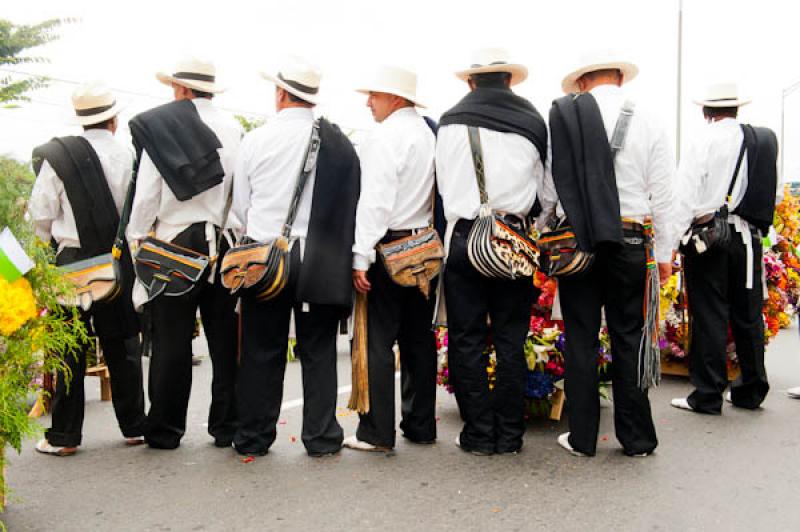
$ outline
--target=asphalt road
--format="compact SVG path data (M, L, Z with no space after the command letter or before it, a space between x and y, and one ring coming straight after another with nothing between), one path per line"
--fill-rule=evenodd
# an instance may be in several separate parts
M598 455L592 459L572 457L557 446L556 435L565 430L566 422L535 421L528 426L523 452L517 456L476 457L462 452L452 443L461 425L454 399L441 389L438 396L439 440L434 446L415 446L400 439L393 455L361 453L345 449L337 456L319 459L307 458L299 438L302 411L299 363L289 364L278 438L267 456L244 464L233 450L214 448L204 426L209 396L210 360L195 368L187 433L178 451L126 448L115 424L110 403L100 402L98 381L87 378L88 401L83 446L78 454L67 459L37 455L28 441L21 455L10 454L7 477L15 492L2 519L11 531L224 530L476 530L651 530L800 531L800 401L786 398L785 388L800 384L800 342L796 325L780 334L767 351L772 390L762 409L752 412L726 406L722 416L704 416L671 409L668 401L691 390L687 380L669 379L650 395L661 445L651 458L625 458L614 438L611 408L604 409ZM358 417L345 409L348 393L339 395L339 418L347 436L354 431ZM339 386L349 385L350 361L343 349L339 362Z

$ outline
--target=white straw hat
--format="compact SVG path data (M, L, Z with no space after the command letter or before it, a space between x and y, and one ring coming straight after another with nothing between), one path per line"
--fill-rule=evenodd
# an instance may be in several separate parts
M751 99L739 99L738 84L730 82L724 83L718 83L710 85L706 88L706 92L704 98L700 100L695 100L695 104L707 107L738 107L749 104Z
M220 93L225 89L216 83L216 68L212 61L195 57L186 57L177 62L173 74L169 74L162 72L158 72L156 76L159 81L167 85L174 83L192 89L204 92L213 93Z
M565 93L570 93L579 92L578 79L585 74L601 70L614 69L619 70L622 74L622 79L623 83L627 83L636 77L639 71L636 65L622 58L618 53L611 51L595 51L583 55L577 62L577 67L562 79L562 88Z
M377 68L372 74L371 79L360 88L356 89L360 93L368 94L371 92L376 92L387 93L399 96L412 102L415 106L424 108L425 107L417 98L416 94L417 80L417 76L414 72L399 67L383 65Z
M99 123L107 120L117 115L121 110L123 106L118 103L114 95L104 83L98 81L94 81L80 86L76 88L72 95L72 103L78 124L86 126Z
M528 69L523 65L511 62L509 52L502 48L484 48L474 52L470 68L456 72L456 76L463 81L467 81L471 75L488 73L503 72L511 74L511 80L510 85L515 85L524 81L528 75Z
M318 95L321 79L321 73L317 67L304 59L296 56L290 56L275 75L265 72L261 72L261 76L265 79L303 100L313 104L318 104Z

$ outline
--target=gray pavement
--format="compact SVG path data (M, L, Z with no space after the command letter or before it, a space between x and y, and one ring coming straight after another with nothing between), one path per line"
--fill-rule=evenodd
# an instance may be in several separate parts
M625 458L614 437L611 408L604 409L598 455L590 459L572 457L558 447L555 437L567 427L565 422L536 421L529 424L523 451L519 456L476 457L462 452L452 444L461 427L455 400L441 389L438 396L439 440L434 446L416 446L400 439L396 452L388 456L344 450L335 457L312 459L306 455L299 439L302 413L299 362L288 366L279 436L268 456L244 464L233 450L214 448L204 426L209 396L210 360L195 368L187 433L178 451L158 451L144 447L126 448L116 427L110 403L100 402L98 381L87 378L88 401L83 446L75 457L59 458L37 455L30 440L20 455L10 454L7 477L14 490L8 509L1 517L11 531L224 530L481 530L715 530L800 531L800 401L786 398L785 388L800 384L800 343L796 324L775 339L767 354L772 390L762 409L751 413L726 406L722 417L703 416L672 409L668 401L691 390L687 380L669 379L650 395L661 443L654 457ZM347 435L354 431L358 417L345 409L348 393L339 395L339 419ZM339 385L350 383L350 362L343 348L339 361Z

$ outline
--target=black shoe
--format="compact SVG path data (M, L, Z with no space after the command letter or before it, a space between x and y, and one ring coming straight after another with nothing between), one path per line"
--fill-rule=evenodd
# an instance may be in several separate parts
M475 456L490 456L494 454L493 451L484 451L482 450L469 448L462 445L460 441L460 435L455 438L455 444L462 450L471 454Z
M245 456L249 456L258 457L264 456L268 454L268 449L259 450L255 451L251 451L244 449L237 448L234 444L234 448L238 454Z
M431 445L436 443L436 439L435 438L428 440L417 439L404 434L401 435L410 442L414 444L421 445Z
M341 448L331 451L307 451L308 456L315 458L320 458L334 456L341 452Z
M231 438L215 438L214 441L214 446L218 448L227 448L231 447L233 443L233 439Z

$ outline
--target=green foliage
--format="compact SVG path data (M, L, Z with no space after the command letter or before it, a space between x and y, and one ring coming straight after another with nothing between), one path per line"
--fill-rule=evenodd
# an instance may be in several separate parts
M247 133L263 125L267 121L263 118L249 118L242 115L234 115L241 125L245 133Z
M23 51L51 42L59 37L54 31L63 24L72 21L68 19L52 19L33 25L16 25L5 19L0 19L0 66L48 62L46 58L39 56L20 55ZM46 78L40 76L17 80L10 75L2 75L0 79L0 103L26 100L25 93L46 85Z

